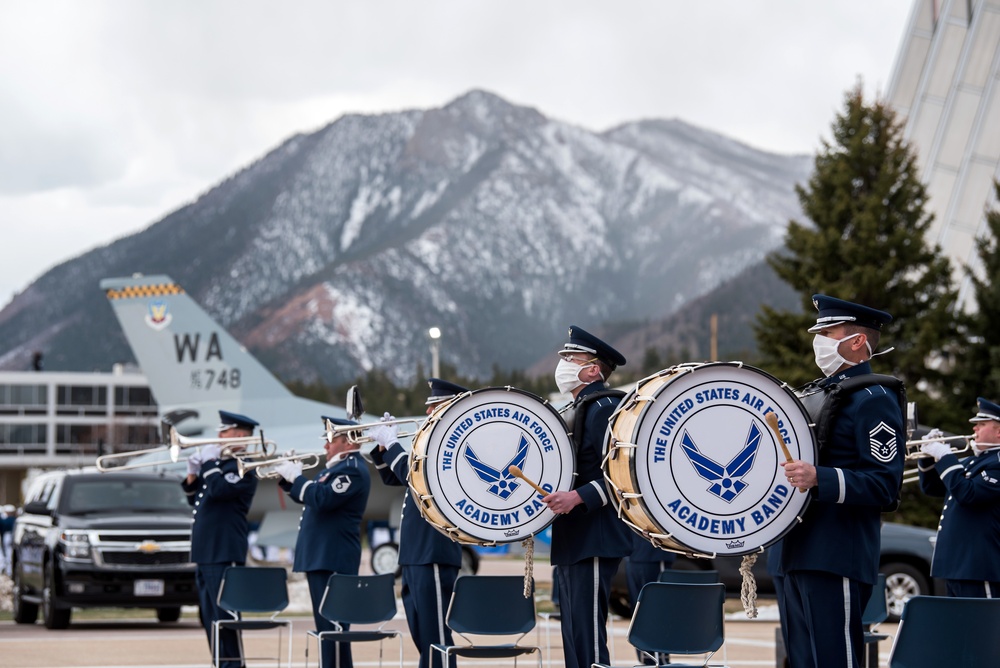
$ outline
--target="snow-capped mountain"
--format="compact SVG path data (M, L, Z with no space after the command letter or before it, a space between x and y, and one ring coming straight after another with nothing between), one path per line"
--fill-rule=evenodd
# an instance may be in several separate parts
M759 261L781 243L788 219L800 215L793 185L807 180L809 157L773 155L677 120L640 121L597 133L555 120L482 91L473 91L438 109L346 116L311 134L297 135L200 197L144 230L53 268L0 311L0 368L25 368L33 350L44 350L49 369L100 369L132 357L97 286L103 276L168 272L281 377L337 383L377 367L404 381L428 364L427 328L443 329L442 358L466 375L488 376L492 366L523 369L561 343L568 324L596 327L609 322L660 319Z

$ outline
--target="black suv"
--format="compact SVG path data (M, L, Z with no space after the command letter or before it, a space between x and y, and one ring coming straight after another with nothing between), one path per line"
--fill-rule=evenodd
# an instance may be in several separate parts
M45 627L52 629L67 628L73 607L155 608L160 622L178 621L182 606L198 604L194 565L190 559L191 511L177 477L131 472L110 473L57 471L42 474L32 482L22 512L15 522L13 538L14 620L20 624L34 624L41 606Z

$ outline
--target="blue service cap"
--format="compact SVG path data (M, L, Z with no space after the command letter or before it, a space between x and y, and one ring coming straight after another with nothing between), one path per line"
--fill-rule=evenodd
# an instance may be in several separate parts
M818 311L816 323L807 330L813 334L824 328L846 323L850 323L880 331L883 325L892 321L892 317L889 313L865 306L821 294L814 294L813 303Z
M976 415L968 421L975 423L992 420L1000 421L1000 405L990 401L982 397L977 397L977 407L978 411Z
M234 428L245 429L253 432L254 428L260 425L258 422L244 415L234 413L227 411L219 410L220 422L218 431L222 431L227 429Z
M608 365L613 369L626 364L626 358L617 350L597 337L575 325L569 327L568 339L559 354L576 353L583 353L592 355Z
M339 426L352 426L360 424L356 421L344 418L331 417L327 416L321 416L325 426L328 421L334 425Z
M327 443L332 443L335 438L340 435L344 435L344 432L337 433L332 428L342 426L354 426L360 423L349 419L326 416L321 416L325 433L320 437L325 439Z
M424 405L429 405L443 402L449 400L455 396L469 391L468 389L457 384L437 378L429 378L427 382L430 389L430 393Z

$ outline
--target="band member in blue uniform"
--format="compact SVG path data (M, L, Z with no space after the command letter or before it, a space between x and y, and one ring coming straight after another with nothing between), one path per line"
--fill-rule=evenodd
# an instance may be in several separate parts
M636 605L640 591L645 584L658 581L660 573L665 570L671 569L676 557L675 553L657 548L648 540L631 531L632 551L627 559L626 572L629 595L633 607ZM637 650L638 659L640 663L651 665L669 663L669 656L660 654L655 661L642 652Z
M573 441L576 451L576 476L573 490L555 492L542 499L557 516L552 526L551 563L557 567L563 644L566 668L589 668L593 662L608 663L607 624L611 581L622 559L633 550L628 528L618 519L610 499L601 468L604 438L610 417L620 401L622 392L615 396L605 395L607 378L617 367L626 364L624 356L604 341L576 326L570 326L568 341L559 353L560 359L555 372L555 380L559 390L574 396Z
M431 526L421 515L411 492L404 495L400 526L399 549L399 563L402 568L402 587L401 596L412 639L419 653L419 668L441 668L440 654L429 650L432 643L452 644L452 633L445 623L445 616L462 561L461 546ZM384 484L392 486L406 485L409 468L409 453L396 441L397 431L396 425L382 425L372 429L371 435L379 445L372 453L372 458ZM432 377L428 382L430 394L426 402L426 412L429 416L439 404L467 391L465 387ZM456 661L452 658L449 665L454 666Z
M274 469L282 478L279 484L294 502L304 505L296 541L293 571L306 573L316 628L320 632L334 630L334 624L320 614L320 607L329 577L335 573L355 575L359 572L361 549L360 527L370 490L370 476L367 465L361 457L356 444L350 441L347 433L335 433L331 427L357 425L354 421L324 416L326 466L313 480L302 474L302 463L297 461L279 463ZM323 668L349 668L353 665L350 643L337 643L323 649Z
M971 420L974 429L973 455L959 460L945 441L935 441L921 445L921 451L928 456L919 460L921 491L932 496L947 497L941 515L932 563L931 576L945 578L948 596L987 598L1000 597L1000 405L981 397L978 401L978 412Z
M817 435L821 442L816 466L802 460L782 464L789 484L812 495L811 502L801 524L792 529L782 540L782 567L789 664L795 668L859 666L864 647L861 616L878 576L881 509L897 502L902 477L905 435L899 392L878 383L849 393L831 419L829 437ZM819 384L824 387L872 372L869 362L879 342L881 326L893 318L886 312L823 295L813 295L819 315L813 328L815 361L826 377Z
M240 477L236 459L232 457L221 458L222 445L212 444L200 447L200 451L187 459L187 475L181 484L193 509L194 519L191 540L191 557L196 566L196 582L198 589L201 621L207 633L210 649L214 653L212 623L219 619L231 619L230 615L219 608L217 600L225 569L233 565L244 566L248 550L248 525L247 516L257 485L257 476ZM226 411L219 411L221 423L218 436L222 439L252 436L257 422L248 417ZM241 639L237 630L223 629L220 633L220 656L230 660L221 662L220 668L238 668L243 665ZM242 451L246 446L227 446L232 453Z

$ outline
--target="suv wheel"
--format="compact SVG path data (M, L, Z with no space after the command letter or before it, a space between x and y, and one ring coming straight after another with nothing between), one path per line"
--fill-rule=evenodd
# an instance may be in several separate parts
M42 609L44 625L49 629L64 629L69 626L71 615L71 608L57 608L58 600L56 596L56 584L53 564L49 561L46 565L44 576L44 585L42 599Z
M21 624L35 624L38 613L38 604L24 601L22 597L24 592L24 588L22 584L22 577L20 564L16 564L13 570L13 594L12 598L13 618L16 623Z
M169 608L160 608L156 609L156 615L159 622L164 623L176 622L180 619L181 613L181 607L171 607Z
M883 564L878 571L886 576L886 585L887 607L889 615L888 622L898 622L907 601L915 596L930 594L926 577L916 568L910 564L899 562Z

